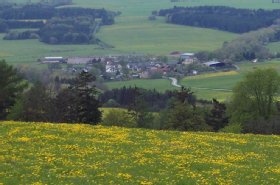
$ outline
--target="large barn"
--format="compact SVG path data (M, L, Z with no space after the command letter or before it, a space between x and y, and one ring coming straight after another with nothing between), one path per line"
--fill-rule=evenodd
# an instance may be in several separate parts
M227 65L223 62L214 61L210 61L203 64L209 67L223 67Z

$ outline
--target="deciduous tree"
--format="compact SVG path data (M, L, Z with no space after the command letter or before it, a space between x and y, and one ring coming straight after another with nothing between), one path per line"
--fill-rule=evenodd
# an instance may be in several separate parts
M244 80L237 84L235 88L234 88L232 101L230 105L230 110L232 117L232 121L235 122L243 123L249 120L256 119L257 117L261 117L265 119L269 119L269 118L276 110L276 98L278 93L280 89L280 77L275 69L258 69L249 73L245 76Z

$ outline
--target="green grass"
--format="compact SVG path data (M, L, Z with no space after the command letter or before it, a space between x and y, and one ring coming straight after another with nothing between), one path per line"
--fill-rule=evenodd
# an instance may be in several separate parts
M272 52L278 52L279 54L280 50L280 42L275 42L268 44L267 48Z
M214 30L175 25L170 24L166 24L162 18L155 21L149 21L146 16L140 17L133 16L129 17L122 17L118 19L115 25L103 27L98 35L100 39L112 45L121 52L138 53L162 55L167 55L173 51L184 51L195 52L204 50L208 51L212 51L221 47L224 41L229 41L235 38L236 34Z
M156 10L162 8L168 8L173 6L173 4L167 1L162 2L156 1L147 1L109 0L101 1L81 0L77 0L73 2L78 6L104 8L122 12L121 16L116 18L116 25L103 27L98 35L102 40L109 44L114 46L116 48L104 50L95 45L64 45L54 46L41 43L37 40L15 41L0 41L0 58L5 59L11 63L33 63L39 58L45 56L81 56L98 55L139 53L159 55L166 55L173 51L183 51L194 52L204 50L211 51L220 47L224 41L229 41L236 37L236 34L206 29L188 27L168 24L164 22L163 18L160 18L156 21L148 21L147 19L152 10ZM27 2L22 0L15 1L16 2ZM184 3L184 5L188 5L190 3ZM0 38L4 36L1 34ZM38 2L34 0L33 2Z
M0 184L109 184L137 184L141 185L162 184L225 184L229 185L234 184L278 184L280 180L280 137L276 136L241 135L233 134L203 133L158 131L139 129L131 129L71 124L55 124L7 122L0 122Z
M172 86L170 80L164 79L154 79L149 80L137 79L136 80L122 81L114 82L110 82L106 83L106 84L109 89L120 88L124 86L129 87L129 86L134 87L136 86L141 88L150 89L155 89L161 92L168 90L176 89L176 88Z
M272 61L256 63L242 63L238 64L241 70L236 72L222 73L216 73L204 74L192 77L187 77L181 80L179 84L192 89L192 90L199 99L205 99L210 100L214 98L223 101L227 100L231 97L233 87L249 72L257 68L274 68L280 73L280 60L274 60ZM105 83L110 89L115 88L119 88L125 86L135 86L144 88L149 89L155 89L161 92L172 89L179 89L172 86L170 81L165 79L158 80L136 80L115 82Z
M176 6L222 5L231 6L242 8L260 8L273 9L280 8L280 4L272 4L270 0L253 0L237 0L233 1L223 0L189 0L179 3L171 3L170 0L109 0L74 0L75 6L91 7L98 8L104 8L116 11L121 11L122 15L116 19L116 25L103 27L98 36L107 43L114 46L116 48L103 50L95 45L66 45L53 46L41 43L35 40L29 41L0 41L0 59L4 58L11 63L33 63L39 58L45 56L74 56L103 55L122 53L140 53L160 55L166 55L172 51L177 51L194 52L204 50L211 51L220 47L224 41L232 40L238 35L234 34L215 30L204 29L166 24L162 18L156 21L148 21L147 18L153 10L158 10L164 8L170 8ZM13 2L21 3L26 2L26 0L14 0ZM30 2L38 2L38 0L33 0Z
M273 61L257 63L253 64L254 63L243 63L239 65L240 69L237 74L230 75L224 74L226 75L211 76L212 74L211 73L208 77L207 75L202 75L202 77L197 76L196 78L191 77L187 77L180 81L180 84L185 86L186 87L190 87L197 93L199 98L203 98L208 99L216 98L221 100L225 100L230 98L231 92L230 92L236 84L237 83L242 80L242 79L248 72L253 70L257 68L273 68L277 70L280 74L280 61L276 60L273 60Z

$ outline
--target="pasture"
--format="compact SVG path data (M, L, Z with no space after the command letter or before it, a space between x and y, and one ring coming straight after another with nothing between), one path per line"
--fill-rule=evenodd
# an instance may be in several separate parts
M115 184L137 184L141 185L164 184L228 184L278 184L280 180L280 144L280 136L245 135L214 133L205 133L158 131L139 129L132 129L74 124L23 123L17 122L0 122L0 184Z
M167 90L177 89L177 88L172 86L171 83L171 81L166 79L146 79L148 80L142 79L134 79L136 80L122 81L114 82L110 82L106 83L106 85L109 89L120 88L124 86L129 87L136 87L148 89L155 89L160 92L163 92Z
M180 84L185 86L186 87L191 87L194 92L197 93L198 97L201 98L210 99L215 98L221 100L226 100L230 98L231 92L233 88L248 72L253 70L257 68L273 68L277 70L280 74L280 61L274 60L272 61L267 62L251 63L244 63L237 65L240 67L240 71L236 72L221 73L213 74L200 75L193 77L187 77L181 80Z
M213 98L224 101L230 98L232 92L231 92L236 83L238 83L243 78L245 74L257 68L274 68L280 73L280 60L273 60L273 61L254 63L242 63L238 64L240 71L223 72L203 74L195 76L186 77L180 80L179 84L192 89L192 91L196 94L198 98L211 100ZM175 89L175 87L171 86L170 80L162 79L160 80L135 80L118 82L106 83L106 84L110 89L115 88L119 88L123 86L135 86L142 87L148 89L156 89L162 92L171 89Z
M18 64L19 63L33 63L39 58L45 56L81 56L98 55L121 54L131 54L135 53L140 54L166 55L173 51L195 52L204 50L211 51L221 47L224 41L228 41L233 39L238 35L214 30L166 24L162 18L155 21L148 21L148 17L152 11L175 6L189 6L212 5L220 5L231 6L241 8L262 8L269 9L280 8L280 4L272 4L270 0L254 0L253 4L251 0L237 0L233 1L223 0L187 0L183 2L172 2L169 0L105 0L101 1L97 0L73 0L75 6L99 8L104 8L115 11L122 11L121 16L117 17L115 25L103 27L97 36L108 44L114 46L114 48L102 49L96 45L48 45L35 40L11 41L2 41L3 34L0 35L0 59L5 59L10 63ZM22 3L27 2L26 0L13 0L13 2ZM31 2L38 2L38 0L31 0Z

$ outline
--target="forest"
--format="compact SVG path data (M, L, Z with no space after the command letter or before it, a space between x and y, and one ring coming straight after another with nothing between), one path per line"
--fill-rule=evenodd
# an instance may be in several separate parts
M39 38L43 42L50 44L89 44L96 43L98 40L95 35L101 25L109 25L114 24L114 18L117 14L114 12L110 12L103 9L78 8L74 7L62 8L56 8L55 6L51 6L37 3L39 4L29 4L21 6L11 5L4 5L0 6L0 32L7 33L4 39L11 40L30 39ZM30 35L30 31L18 32L11 30L20 28L40 29L37 31L32 31L32 35Z
M262 28L270 26L280 17L280 10L266 10L260 9L256 10L246 9L240 9L222 6L211 6L189 7L176 7L176 6L171 9L161 9L158 13L159 16L165 16L168 23L184 25L200 27L207 28L211 28L225 31L237 33L243 33Z

